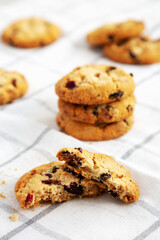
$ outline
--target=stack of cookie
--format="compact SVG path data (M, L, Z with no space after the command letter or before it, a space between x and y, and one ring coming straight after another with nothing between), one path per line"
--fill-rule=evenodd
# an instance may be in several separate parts
M121 69L112 66L102 65L85 65L77 68L57 82L56 87L56 92L59 97L59 101L58 103L60 111L57 117L57 122L61 129L68 134L76 138L81 140L96 141L114 139L126 133L131 127L133 123L133 112L135 104L135 98L133 94L135 86L132 74L128 74Z
M148 37L140 35L144 29L144 23L140 21L129 20L118 24L111 24L105 25L93 31L87 35L87 40L90 45L95 46L104 46L104 54L109 58L117 62L129 64L150 64L155 63L160 61L160 40L153 41Z
M16 184L15 189L16 196L22 208L26 209L27 208L38 206L41 202L50 201L53 203L66 201L76 197L82 198L83 197L94 197L106 191L114 197L118 198L124 202L129 203L137 201L139 196L139 190L137 185L132 179L129 171L118 163L115 159L107 155L97 153L93 153L81 148L63 148L58 152L57 156L59 160L65 163L53 162L37 167L28 172L21 177Z

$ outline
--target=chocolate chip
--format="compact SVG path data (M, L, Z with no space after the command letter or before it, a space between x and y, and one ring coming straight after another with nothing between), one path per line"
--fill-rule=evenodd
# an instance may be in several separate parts
M89 106L85 105L82 107L86 110L89 108L87 107Z
M133 78L133 74L131 73L130 74Z
M117 46L122 46L124 44L129 40L127 39L123 39L119 41L118 40Z
M80 148L74 148L76 149L80 152L82 153L82 148L78 147Z
M76 156L75 154L71 153L68 152L70 151L62 151L62 155L63 153L65 155L65 159L67 160L68 165L69 165L73 167L77 167L77 165L81 165L81 161L80 163L81 159L81 158Z
M17 87L17 80L15 79L12 80L12 85L15 87Z
M128 121L124 119L123 121L127 124L126 125L130 126L129 125Z
M148 39L144 37L140 37L140 40L143 41L147 41Z
M107 38L111 40L115 39L114 38L114 36L112 35L107 35Z
M71 170L70 168L66 167L65 166L64 171L65 171L72 174L74 176L80 179L84 179L84 177L80 174L78 174Z
M57 172L57 168L58 170L59 168L58 169L55 165L52 170L52 174L53 173Z
M49 179L47 180L42 180L42 183L47 184L49 185L53 183L53 180Z
M109 194L112 195L114 197L118 197L118 194L115 192L111 190L107 192L111 193Z
M129 111L127 112L133 111L133 109L131 105L128 105L126 109Z
M137 60L137 58L135 54L130 50L129 49L129 54L132 59Z
M103 181L104 181L111 177L111 174L109 170L108 173L104 173L100 175L100 180Z
M116 67L112 66L111 65L107 71L108 72L109 72L116 69Z
M69 160L68 162L68 166L69 165L76 168L77 166L77 165L73 160Z
M25 205L26 205L30 204L33 200L33 195L29 193L28 193L27 197L25 201Z
M93 111L93 115L98 116L98 112L97 111Z
M50 178L52 178L52 174L48 173L44 174Z
M120 98L125 94L121 91L117 91L119 92L116 92L112 94L109 95L110 100L111 99L115 99Z
M102 113L104 114L105 118L109 119L108 120L112 119L112 117L109 113L108 111L109 111L107 108L106 109L102 109Z
M77 186L79 185L75 182L71 182L69 186L65 185L64 186L64 190L65 190L70 193L72 194L81 195L83 194L83 190L81 185Z
M66 86L68 89L72 89L76 87L76 82L75 81L71 81L69 79L66 85Z

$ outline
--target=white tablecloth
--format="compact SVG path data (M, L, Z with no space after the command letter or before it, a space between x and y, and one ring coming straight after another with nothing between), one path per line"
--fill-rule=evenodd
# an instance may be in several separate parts
M13 21L22 17L37 16L45 18L58 24L63 30L63 36L52 45L39 49L25 50L7 46L0 41L0 68L17 71L25 75L29 83L29 90L25 97L0 108L0 192L5 198L0 197L0 239L30 240L43 239L47 240L51 239L64 240L68 239L77 240L107 240L154 239L160 240L160 114L160 64L145 66L124 65L113 62L104 57L101 50L94 50L88 46L85 40L85 36L89 31L102 24L110 22L122 21L131 18L144 20L146 24L145 33L155 37L160 37L160 19L159 15L160 1L148 0L121 1L115 0L83 0L79 1L69 0L43 0L14 0L2 0L0 4L0 32ZM91 63L104 63L121 67L133 74L137 86L135 93L137 100L135 115L135 124L127 134L115 140L95 142L91 144L77 140L61 132L57 126L55 120L58 111L57 104L57 97L54 91L55 82L75 67ZM14 194L14 185L20 176L34 167L56 160L56 154L59 148L68 147L82 147L92 151L110 154L129 169L140 188L140 197L138 202L128 205L112 198L108 194L92 199L86 198L81 200L77 199L64 203L54 205L48 204L33 209L21 210ZM19 214L19 221L14 222L8 217L15 213ZM2 181L7 182L2 185Z

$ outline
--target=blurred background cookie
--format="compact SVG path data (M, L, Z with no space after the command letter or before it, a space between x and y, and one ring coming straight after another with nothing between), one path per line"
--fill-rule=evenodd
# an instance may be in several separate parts
M11 72L5 71L1 69L0 70L0 105L7 103L9 103L13 101L18 98L22 97L26 92L28 88L28 84L24 76L16 72Z
M12 24L7 28L3 31L2 38L4 42L10 45L22 48L32 48L41 47L49 44L53 42L59 38L61 33L61 31L59 27L49 22L42 19L36 18L28 18L30 19L26 19L20 20Z
M87 39L88 43L95 46L113 43L114 42L116 42L122 39L131 38L138 36L139 36L144 29L144 24L142 21L128 20L127 21L115 24L107 24L93 31L87 35Z

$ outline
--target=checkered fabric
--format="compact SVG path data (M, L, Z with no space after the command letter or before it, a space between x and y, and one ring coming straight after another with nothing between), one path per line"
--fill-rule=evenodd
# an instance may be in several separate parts
M39 49L20 49L8 46L0 41L0 67L9 70L13 70L24 74L29 83L29 90L25 97L0 108L0 192L5 198L0 197L0 240L14 239L19 240L51 239L60 240L107 240L139 240L143 239L152 240L160 240L160 64L145 66L126 65L113 62L103 56L101 49L93 49L87 45L85 38L86 34L93 29L105 23L122 21L130 18L144 20L146 25L145 33L150 35L154 38L160 37L160 19L159 15L160 1L152 0L136 0L132 1L118 0L34 0L0 0L0 32L13 21L23 17L38 16L56 23L63 29L63 35L58 41L46 47ZM69 72L75 67L91 63L104 63L121 67L129 73L133 73L136 84L136 89L135 93L137 101L135 113L135 124L127 134L115 140L89 143L77 140L61 132L57 126L55 119L58 111L57 104L57 97L54 90L55 84L63 75ZM129 169L140 188L140 197L138 202L127 205L106 194L96 198L75 199L68 202L54 205L48 204L33 209L21 210L14 194L14 186L20 176L36 166L57 160L55 156L61 147L81 147L92 151L110 154ZM14 222L8 217L15 213L19 214L19 221Z

